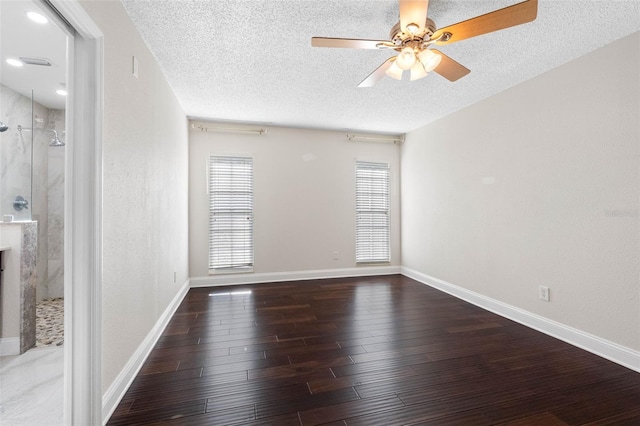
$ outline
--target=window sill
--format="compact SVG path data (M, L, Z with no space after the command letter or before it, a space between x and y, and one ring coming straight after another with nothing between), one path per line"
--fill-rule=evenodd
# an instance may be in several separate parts
M252 273L254 272L253 267L244 267L240 268L232 268L214 269L210 269L209 272L209 276L216 275L226 275L239 274Z

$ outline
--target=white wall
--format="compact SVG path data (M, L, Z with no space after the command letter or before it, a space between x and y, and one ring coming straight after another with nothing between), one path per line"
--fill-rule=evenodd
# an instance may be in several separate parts
M117 1L88 1L81 4L104 34L103 195L103 268L102 309L103 325L102 346L103 392L111 385L188 278L188 142L187 119L154 59L131 22L121 3ZM139 60L139 79L132 76L131 67L133 55ZM174 270L178 277L174 283Z
M402 150L402 262L403 266L635 350L640 350L640 231L638 211L640 203L640 125L640 33L634 34L499 94L410 133ZM538 300L538 285L551 287L551 303Z
M190 130L190 277L204 277L208 276L208 199L206 184L206 162L209 154L246 154L254 157L254 205L255 213L254 236L255 273L267 273L326 270L356 267L355 256L355 160L360 159L390 163L391 173L391 265L400 266L399 191L399 148L391 143L349 142L344 132L269 127L269 132L265 135L205 132L195 129ZM333 260L333 251L339 251L339 260Z

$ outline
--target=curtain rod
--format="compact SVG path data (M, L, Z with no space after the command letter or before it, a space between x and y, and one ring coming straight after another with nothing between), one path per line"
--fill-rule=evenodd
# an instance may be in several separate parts
M198 129L204 132L212 131L217 132L242 133L256 133L261 135L268 132L268 128L253 128L237 127L211 126L198 125L192 124L192 129Z
M347 134L347 139L350 141L366 141L387 142L391 142L397 144L404 142L404 138L401 136L396 137L392 136L369 136L365 135Z

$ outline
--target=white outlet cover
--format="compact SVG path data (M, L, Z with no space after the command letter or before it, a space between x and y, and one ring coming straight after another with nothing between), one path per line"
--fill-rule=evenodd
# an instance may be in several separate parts
M539 286L539 296L540 300L547 301L547 302L550 301L550 291L549 287L543 286Z

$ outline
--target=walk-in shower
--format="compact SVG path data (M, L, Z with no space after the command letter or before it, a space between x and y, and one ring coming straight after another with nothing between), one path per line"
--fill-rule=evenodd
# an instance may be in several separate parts
M34 322L39 325L35 329L36 345L57 344L62 343L62 314L64 290L64 184L65 144L70 141L65 139L66 119L64 104L44 104L38 101L36 90L24 92L5 85L0 80L0 120L5 130L0 133L0 226L2 230L1 245L10 245L4 237L10 230L22 227L35 226L32 258L36 258L35 267Z

